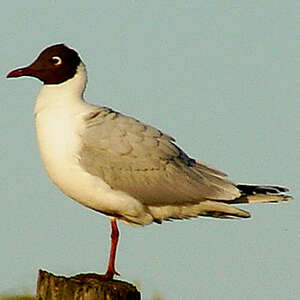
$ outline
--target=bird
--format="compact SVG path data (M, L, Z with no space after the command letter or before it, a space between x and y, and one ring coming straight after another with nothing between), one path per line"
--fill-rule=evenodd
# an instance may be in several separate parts
M293 198L286 187L273 185L238 184L230 180L225 173L205 163L192 158L179 147L173 137L152 126L105 106L100 106L87 103L83 96L87 82L87 73L86 68L77 51L61 43L46 47L29 66L16 69L7 74L7 78L27 76L38 78L43 84L35 102L34 113L36 132L40 154L46 170L50 178L64 194L91 209L109 217L111 226L111 242L109 259L106 273L98 276L105 280L111 280L118 273L115 266L117 247L119 239L117 220L133 225L146 225L179 219L187 219L202 216L217 218L250 218L250 213L231 204L287 201Z

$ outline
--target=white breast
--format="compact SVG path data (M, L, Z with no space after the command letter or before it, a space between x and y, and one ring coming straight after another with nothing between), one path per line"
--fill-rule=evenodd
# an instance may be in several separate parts
M82 98L82 93L75 93L71 87L74 83L74 78L64 83L57 85L44 85L41 90L36 102L35 113L36 130L41 157L49 176L52 180L65 194L84 205L95 210L111 215L119 215L135 222L147 224L152 223L152 217L146 213L144 208L141 203L124 192L112 190L100 177L94 176L83 170L79 163L80 159L79 155L81 147L81 135L85 129L84 117L89 113L95 110L95 106L90 105L84 102Z
M80 133L84 128L83 115L86 109L84 104L79 102L74 102L70 110L64 99L55 99L51 104L39 111L35 111L36 130L41 157L49 176L58 187L66 194L76 200L86 205L95 209L100 208L94 203L89 203L89 195L85 194L87 189L95 188L92 184L92 180L85 173L79 165L79 154L81 146ZM44 90L48 87L45 85L37 100L37 108L41 102L46 102L45 97L48 93ZM101 179L97 179L97 187L101 183ZM103 181L103 188L109 188ZM62 100L59 105L53 103Z

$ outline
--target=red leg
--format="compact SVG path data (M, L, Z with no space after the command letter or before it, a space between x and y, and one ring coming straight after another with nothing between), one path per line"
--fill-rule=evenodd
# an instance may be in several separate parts
M116 219L114 218L112 219L111 220L111 244L110 255L109 259L108 268L106 272L103 276L108 279L112 279L114 275L119 275L119 274L115 269L115 262L117 247L119 236L119 232Z
M117 222L115 218L111 218L111 245L109 261L107 270L105 274L94 274L96 273L82 274L76 275L75 277L81 280L89 279L91 278L103 280L112 280L114 275L119 275L117 271L115 269L115 262L117 246L119 237L119 233L117 225Z

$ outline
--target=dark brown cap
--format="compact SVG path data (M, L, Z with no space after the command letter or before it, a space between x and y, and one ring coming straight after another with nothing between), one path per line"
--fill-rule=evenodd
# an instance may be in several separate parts
M67 47L66 45L62 44L57 44L47 48L41 52L36 60L29 66L14 70L7 74L7 78L13 77L30 76L35 77L39 79L45 84L58 84L73 78L76 73L77 68L81 61L80 57L76 51Z

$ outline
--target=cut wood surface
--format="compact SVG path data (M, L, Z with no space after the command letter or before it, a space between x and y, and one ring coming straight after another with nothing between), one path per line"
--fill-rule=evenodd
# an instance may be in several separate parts
M117 280L104 280L98 277L97 274L81 274L71 277L57 276L43 270L39 270L37 286L37 293L36 300L74 300L72 299L88 300L140 300L141 296L136 287L129 283Z

